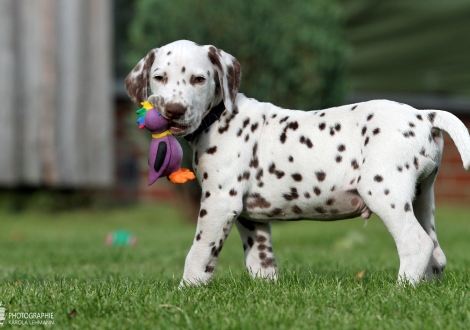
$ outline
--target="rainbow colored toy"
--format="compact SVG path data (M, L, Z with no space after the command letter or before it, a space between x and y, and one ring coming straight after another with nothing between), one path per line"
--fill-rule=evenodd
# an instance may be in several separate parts
M183 154L181 146L169 129L169 123L153 106L150 102L146 101L141 103L143 107L135 112L140 116L137 122L139 125L139 129L147 128L152 134L152 140L150 144L149 157L149 163L150 169L149 174L148 185L152 185L158 178L165 176L173 183L181 184L194 179L196 175L188 169L180 167Z

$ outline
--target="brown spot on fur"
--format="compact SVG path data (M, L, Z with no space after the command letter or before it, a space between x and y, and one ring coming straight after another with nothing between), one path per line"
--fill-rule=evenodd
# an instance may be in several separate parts
M367 121L369 121L373 118L374 114L372 113L373 114L369 114L367 117Z
M246 202L248 203L246 204L248 209L261 208L261 209L266 208L268 208L272 205L267 200L258 193L253 193L248 196L248 200L249 198L251 200Z
M207 149L206 148L206 153L210 154L214 154L217 150L217 146L212 146L214 147L211 147Z
M207 215L207 211L205 209L201 209L199 215L200 218L205 217L203 216Z
M369 137L367 136L365 140L364 145L365 147L369 142Z
M291 209L293 213L298 214L299 214L303 213L302 209L299 206L295 205L294 204Z
M260 243L264 243L268 240L267 239L265 236L259 235L258 235L256 239L256 242L262 244Z
M243 171L243 176L241 177L245 180L248 180L250 176L250 172L246 171L244 173Z
M283 171L277 170L276 169L275 163L272 163L269 167L268 169L269 173L276 175L278 179L280 179L286 174Z
M373 131L373 135L376 135L380 133L380 128L375 128Z
M261 264L263 268L267 268L273 266L274 262L275 263L273 258L269 258L265 259L266 260L261 263Z
M237 191L235 189L231 189L229 193L231 197L232 196L236 196L237 195Z
M359 166L356 159L353 159L351 162L351 166L352 166L354 170L356 170L360 167Z
M374 176L374 181L378 182L382 182L383 181L383 177L379 175L375 175L377 176Z
M327 205L330 206L334 204L335 200L334 198L329 198L326 202Z
M359 202L358 198L353 198L351 201L351 205L354 206L356 206Z
M282 209L278 208L276 208L272 210L270 214L270 216L276 216L281 214L282 213Z
M309 149L313 147L313 144L309 138L306 138L303 136L300 137L300 142L301 144L305 144Z
M259 164L259 161L257 157L255 156L250 162L249 166L255 168L255 169L258 168Z
M314 209L317 213L324 214L326 213L326 210L322 207L315 207Z
M297 199L299 196L297 192L297 189L292 187L291 186L291 190L290 194L284 193L286 194L283 194L284 199L288 200L289 201L294 200L292 199Z
M326 173L322 171L317 171L319 172L315 172L315 174L319 182L320 180L320 182L324 181L325 177L326 177Z
M315 194L315 195L319 196L321 193L321 192L320 188L316 187L315 186L313 190Z
M215 269L215 267L213 266L208 266L210 265L206 266L205 273L213 273Z
M294 173L293 175L292 173L292 178L295 179L293 180L298 182L302 181L302 175L298 173Z
M326 125L324 122L319 124L319 128L320 130L324 130L326 126Z
M434 112L432 112L428 114L428 118L431 123L433 124L435 119L436 113Z
M405 212L407 212L411 211L411 207L409 203L406 203L404 207Z
M340 144L338 147L338 151L341 152L345 151L346 149L345 145L344 144Z
M416 114L417 119L422 121L422 117L419 113L417 116Z

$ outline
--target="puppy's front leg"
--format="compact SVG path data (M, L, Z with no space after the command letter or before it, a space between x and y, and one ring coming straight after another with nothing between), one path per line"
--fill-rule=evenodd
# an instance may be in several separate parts
M205 201L201 203L196 233L193 244L186 258L183 277L179 287L186 285L184 284L194 285L206 283L212 278L218 256L238 214L238 210L231 209L230 204L222 200L218 201L211 197L210 203Z

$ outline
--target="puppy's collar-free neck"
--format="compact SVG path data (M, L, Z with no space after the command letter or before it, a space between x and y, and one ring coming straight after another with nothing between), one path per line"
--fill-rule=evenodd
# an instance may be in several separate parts
M218 105L211 109L210 111L203 119L200 126L192 133L185 136L184 137L185 140L189 142L191 141L203 131L208 128L216 121L220 118L225 109L225 106L222 100Z

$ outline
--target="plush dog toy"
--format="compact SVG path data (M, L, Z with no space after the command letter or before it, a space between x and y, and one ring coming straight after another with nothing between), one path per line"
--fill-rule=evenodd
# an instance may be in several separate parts
M182 149L179 143L168 128L169 124L167 120L156 110L150 102L146 101L141 103L144 107L136 111L140 118L136 121L139 125L139 129L147 128L152 134L152 139L149 152L149 163L150 169L149 174L148 185L152 185L157 179L163 176L167 176L172 183L177 183L181 184L194 179L195 177L194 173L185 168L180 168L183 154Z

